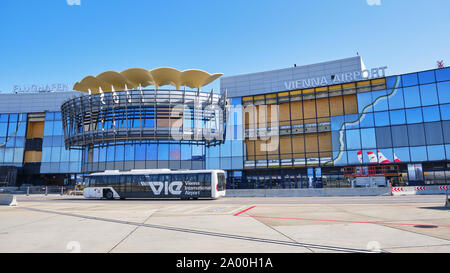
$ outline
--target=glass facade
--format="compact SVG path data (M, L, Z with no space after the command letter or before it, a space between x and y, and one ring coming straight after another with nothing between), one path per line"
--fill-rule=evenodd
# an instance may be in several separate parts
M23 165L25 145L27 118L27 114L0 114L0 165L21 167Z
M52 174L61 173L81 173L81 151L73 149L67 150L65 149L64 140L64 134L62 125L61 112L47 112L45 115L44 130L42 148L41 168L40 169L41 173L48 173Z
M58 112L46 112L42 122L42 135L28 114L0 114L0 165L22 167L28 163L39 162L40 174L74 174L95 172L107 170L156 169L222 169L227 171L227 177L230 188L297 188L320 187L351 187L350 183L343 173L343 168L351 166L368 166L397 164L405 175L409 164L421 164L423 168L423 184L447 184L450 180L450 168L447 164L450 159L450 69L446 68L377 79L300 90L278 91L269 94L235 97L229 100L229 111L226 117L224 132L225 139L221 145L210 146L192 141L140 138L138 133L125 140L115 137L107 142L92 142L78 148L66 149L62 113ZM171 121L182 121L184 133L191 128L201 128L190 111L183 119L165 120L160 108L140 108L131 108L124 114L117 109L113 116L87 121L95 127L76 127L67 130L89 132L101 132L95 137L101 137L102 132L143 132L155 134L169 126ZM30 149L27 144L33 144L34 138L42 138L42 149ZM121 112L120 119L115 118Z

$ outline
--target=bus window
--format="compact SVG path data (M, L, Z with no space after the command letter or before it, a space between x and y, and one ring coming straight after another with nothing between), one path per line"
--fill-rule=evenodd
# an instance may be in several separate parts
M160 177L160 180L158 181L165 182L170 182L171 180L171 175L160 175L159 179Z
M119 184L118 176L108 176L107 178L107 182L105 181L106 183L103 184L111 185L115 185Z
M185 175L181 174L176 174L172 175L172 181L185 181Z
M197 182L198 181L197 174L186 174L186 181L195 182Z

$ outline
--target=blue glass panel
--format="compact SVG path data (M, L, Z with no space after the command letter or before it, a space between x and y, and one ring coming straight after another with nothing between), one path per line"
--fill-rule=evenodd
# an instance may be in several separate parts
M386 90L382 90L378 91L372 91L373 101L377 101L374 104L374 111L383 111L388 110L387 94Z
M53 162L59 162L60 160L61 152L61 148L63 147L51 147L51 157L50 161Z
M388 112L378 112L374 114L375 118L375 125L378 126L385 126L389 125L389 116Z
M6 146L7 147L15 147L15 137L9 137L8 139L7 137Z
M423 107L423 112L424 122L440 121L440 116L439 107L437 106L431 106L427 107Z
M21 121L23 122L19 122L17 131L16 136L25 136L26 132L26 128L27 124L26 120Z
M434 70L430 70L432 71L427 71L419 73L419 83L422 84L426 84L435 82L436 79L435 78Z
M100 147L99 150L99 162L106 162L107 160L107 147ZM70 161L77 161L77 157L79 157L79 155L76 150L72 150L71 153L71 157Z
M0 122L8 122L9 118L9 115L7 114L1 114L0 117Z
M404 93L405 107L408 108L417 107L421 106L421 102L419 88L418 86L413 86L415 87L408 87L403 89Z
M60 136L64 135L62 124L62 122L60 121L54 121L53 128L53 135Z
M44 136L52 136L53 134L53 121L45 121L44 126Z
M406 111L407 121L408 124L416 123L420 123L423 122L422 112L421 108L415 108L411 109L407 109Z
M23 162L24 152L24 148L15 148L14 151L14 163L19 164L21 164Z
M450 120L450 104L446 104L444 105L440 105L440 109L442 120Z
M373 107L368 107L370 108L364 109L364 108L371 104L373 102L372 93L373 92L366 92L362 93L358 93L357 95L358 105L358 112L362 114L363 110L366 112L371 112L373 111Z
M47 112L45 115L45 121L53 121L54 119L54 112Z
M170 160L180 160L180 156L181 152L180 144L170 144L170 149L169 156Z
M428 160L427 155L427 151L425 146L421 146L417 147L411 147L410 149L411 161L415 162L426 161Z
M346 130L346 134L347 148L349 150L361 149L361 142L360 131L358 130Z
M142 144L136 144L135 147L135 159L139 161L144 161L146 157L146 146L148 145Z
M8 123L1 122L0 125L0 137L5 137L7 136L8 124Z
M17 122L18 120L18 114L10 114L9 117L9 122L11 123L13 122Z
M446 155L446 159L449 160L450 158L450 145L445 145Z
M191 146L187 144L182 144L181 147L181 160L190 160L192 159Z
M158 160L169 160L169 145L167 144L159 144L158 147Z
M146 117L144 126L147 127L154 127L155 123L153 118L147 118Z
M157 144L147 144L146 153L146 160L157 160L158 150Z
M232 156L234 157L239 156L243 156L243 142L240 140L232 140Z
M420 88L420 92L422 104L423 106L434 105L438 104L438 98L436 84L432 83L434 84L421 85Z
M5 151L4 162L7 163L11 163L13 162L14 152L14 148L6 148Z
M134 153L135 149L134 145L128 144L126 145L125 146L125 161L134 161L135 156Z
M42 162L49 162L51 161L51 157L52 149L51 147L43 147L42 152Z
M54 115L54 119L57 120L62 120L62 116L61 112L55 112Z
M389 107L391 109L403 109L404 107L404 102L403 89L399 88L400 89L397 89L390 95L388 99Z
M414 73L410 74L402 75L402 79L403 85L404 87L418 85L418 78L417 73Z
M450 81L448 82L442 82L437 84L438 91L439 101L441 104L448 103L450 103Z
M16 140L15 146L18 147L24 147L25 145L25 137L17 137L15 138Z
M450 68L443 68L445 69L441 69L435 70L436 74L436 77L437 81L449 81L450 79Z
M394 148L394 154L397 158L399 160L403 162L410 162L410 153L409 148L405 147L403 148Z
M387 77L386 80L387 89L393 89L395 86L397 82L399 86L397 87L402 87L402 83L401 76L390 76L392 77ZM398 78L398 83L397 81Z
M331 117L331 127L332 131L336 131L340 130L342 125L344 122L344 116L334 116L336 117Z
M435 146L427 146L428 156L428 160L445 160L446 156L445 155L445 150L443 145L437 145Z
M380 149L377 151L379 163L392 163L394 161L393 154L393 150L391 149ZM382 162L387 159L387 160L391 162ZM380 158L380 156L384 156L384 158Z
M117 145L115 148L115 161L124 161L124 146L122 145Z
M405 111L403 110L396 110L394 111L390 111L390 120L392 125L396 125L405 124Z
M67 150L63 147L61 147L60 152L61 153L60 156L60 162L66 162L70 161L69 150ZM97 161L94 162L98 162L98 148L97 150ZM95 157L95 154L94 155Z
M361 134L362 148L365 149L369 149L376 148L376 144L375 129L373 128L370 128L366 129L361 129Z
M115 160L115 146L111 146L107 147L107 159L106 157L107 162L114 162Z
M0 148L0 163L3 163L4 161L5 148L1 147Z

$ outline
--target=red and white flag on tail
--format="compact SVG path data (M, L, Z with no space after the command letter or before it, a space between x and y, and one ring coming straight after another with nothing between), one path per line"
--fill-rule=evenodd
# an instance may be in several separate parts
M379 162L384 164L385 163L393 163L385 157L379 150L377 150Z
M376 153L371 152L367 152L367 154L369 158L370 163L378 163L378 160L376 155L374 154Z
M358 153L357 151L357 156L360 163L364 163L363 162L362 150L361 149Z
M395 154L394 152L394 162L404 162L400 160Z

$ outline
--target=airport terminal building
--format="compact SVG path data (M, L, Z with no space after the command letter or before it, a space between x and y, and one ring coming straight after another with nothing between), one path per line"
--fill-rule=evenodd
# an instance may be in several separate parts
M72 184L84 174L107 170L154 169L222 169L227 171L228 188L301 188L350 187L353 180L359 177L384 177L394 184L423 185L441 185L450 183L450 68L445 68L388 76L386 67L366 68L361 56L340 60L257 73L223 77L198 70L179 71L171 68L143 69L131 69L120 72L107 71L96 76L89 76L77 83L71 92L45 92L0 94L0 183L13 186L22 184L51 185ZM220 77L220 93L206 92L206 86Z

